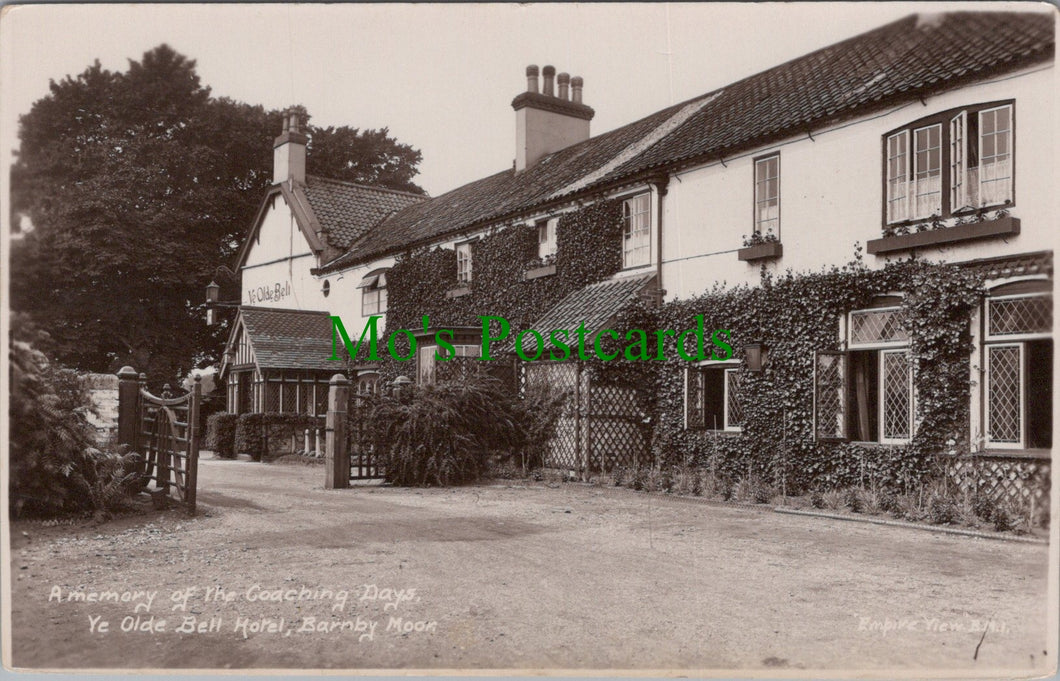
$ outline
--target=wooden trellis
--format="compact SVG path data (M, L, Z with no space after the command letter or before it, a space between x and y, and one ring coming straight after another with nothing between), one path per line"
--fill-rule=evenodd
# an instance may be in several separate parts
M556 426L556 432L548 447L544 462L547 467L583 472L608 472L617 466L633 468L647 461L647 442L644 433L644 415L640 413L632 390L606 385L595 385L579 363L571 362L537 362L524 365L523 389L530 389L539 384L547 385L553 389L568 390L568 397Z
M963 489L997 501L1009 500L1032 501L1037 505L1049 504L1050 480L1050 464L1048 459L1008 456L991 454L949 458L944 464L946 475Z

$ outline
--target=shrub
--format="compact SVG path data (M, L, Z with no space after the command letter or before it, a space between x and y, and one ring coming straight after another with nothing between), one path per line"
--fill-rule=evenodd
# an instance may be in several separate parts
M293 453L299 449L298 444L302 437L304 429L324 426L324 418L301 414L279 413L250 413L238 415L234 438L234 452L239 453L248 453L254 461L268 460L273 457ZM295 439L295 446L289 446L293 435Z
M877 515L884 510L884 494L874 489L857 489L855 494L857 501L857 509L852 508L856 512L860 512L873 515Z
M956 505L952 499L942 493L936 492L931 495L929 499L927 511L927 516L931 523L936 524L953 524L958 518L959 514Z
M454 381L413 388L393 396L379 396L367 417L374 441L383 456L387 482L409 486L452 485L476 481L486 470L491 454L510 455L521 450L527 445L527 433L520 421L521 411L516 398L496 379L483 375L473 375Z
M847 489L843 497L845 503L853 513L864 513L864 508L861 497L859 494L859 489L851 487Z
M213 451L218 457L230 459L235 458L236 452L236 433L239 415L225 412L221 412L209 416L207 420L207 428L205 442L205 447Z
M704 492L703 481L701 472L696 469L692 469L691 493L694 496L702 496Z
M527 387L521 400L512 400L505 392L505 400L513 411L513 417L518 425L518 438L522 443L515 453L519 453L524 471L542 467L550 444L555 435L556 425L567 402L569 391L557 389L547 384L536 383ZM498 383L497 389L504 389Z
M819 509L823 509L826 507L823 495L819 490L813 490L810 495L810 503L813 508Z
M103 452L95 447L94 434L84 415L90 410L90 402L74 372L52 365L42 353L22 341L12 341L10 348L11 369L9 472L10 509L17 516L24 512L47 515L90 510L102 513L120 506L137 475L137 455L126 452L118 453Z
M823 503L826 508L832 510L838 510L843 508L844 504L844 494L838 490L827 490L822 496Z

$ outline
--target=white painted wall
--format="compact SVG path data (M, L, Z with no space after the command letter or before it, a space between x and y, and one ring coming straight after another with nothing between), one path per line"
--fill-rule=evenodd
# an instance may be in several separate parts
M766 265L771 270L813 271L852 260L855 245L882 236L882 135L926 116L953 108L1004 99L1015 99L1015 205L1011 214L1021 219L1021 234L1006 240L992 239L919 251L923 256L950 262L1052 249L1057 231L1058 183L1053 155L1055 148L1057 69L1041 66L995 82L981 83L927 99L926 106L917 102L875 117L844 123L837 129L814 132L815 141L803 137L751 151L742 156L681 173L671 180L663 209L663 285L669 299L690 297L711 288L716 280L732 284L758 282L761 265L739 262L736 252L742 245L742 236L752 233L753 158L777 150L781 156L781 239L784 256ZM865 254L865 262L871 267L883 267L887 258Z
M268 209L241 271L241 303L248 306L306 310L326 310L320 282L309 271L317 265L317 260L304 236L298 227L291 211L282 195L275 195L272 207Z

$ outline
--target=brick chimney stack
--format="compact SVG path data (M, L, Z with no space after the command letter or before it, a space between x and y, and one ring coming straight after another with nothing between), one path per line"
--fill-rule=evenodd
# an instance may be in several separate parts
M274 139L274 172L273 183L278 184L290 180L297 183L304 183L306 176L306 153L308 137L305 132L308 117L302 107L290 107L283 112L283 126L280 135Z
M542 91L538 91L538 66L532 64L526 68L527 90L512 100L512 106L516 113L516 130L517 142L515 168L517 172L524 170L550 154L590 138L590 122L595 114L594 110L582 102L583 79L579 77L572 78L566 73L560 73L557 78L555 68L549 64L539 71L542 77ZM555 88L558 83L558 95Z

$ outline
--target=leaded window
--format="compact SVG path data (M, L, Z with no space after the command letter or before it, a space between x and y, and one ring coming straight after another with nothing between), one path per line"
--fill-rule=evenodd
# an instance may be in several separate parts
M741 382L742 372L738 362L723 362L689 368L686 377L686 424L688 428L704 428L710 430L737 432L742 429L743 415Z

